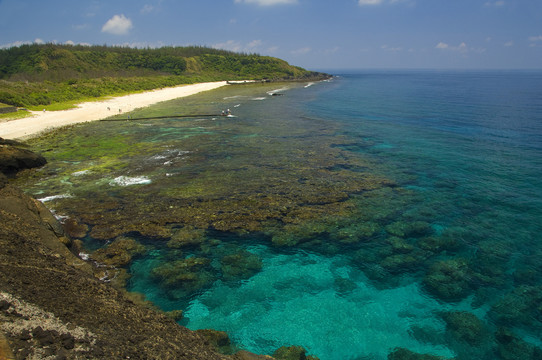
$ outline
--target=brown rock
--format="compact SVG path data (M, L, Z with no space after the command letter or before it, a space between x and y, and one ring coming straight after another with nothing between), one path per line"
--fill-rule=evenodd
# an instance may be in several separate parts
M21 170L28 169L45 165L47 161L44 157L29 150L9 145L0 145L0 172L9 175L16 173Z

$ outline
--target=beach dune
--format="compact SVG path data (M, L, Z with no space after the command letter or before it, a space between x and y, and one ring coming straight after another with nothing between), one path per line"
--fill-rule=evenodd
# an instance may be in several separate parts
M21 139L33 137L45 131L55 128L78 123L104 119L113 115L131 111L137 108L145 107L160 102L193 95L201 92L215 89L227 85L227 81L213 82L185 85L112 98L103 101L80 103L77 108L63 111L34 111L32 117L13 120L0 123L0 137L7 139Z

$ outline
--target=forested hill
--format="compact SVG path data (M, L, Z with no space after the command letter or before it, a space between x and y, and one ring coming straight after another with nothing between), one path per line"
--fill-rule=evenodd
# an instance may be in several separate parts
M29 107L47 105L61 102L76 101L91 97L96 97L157 88L195 82L244 79L297 80L325 78L325 74L310 71L290 65L281 59L253 54L244 54L198 46L184 47L165 47L153 49L140 49L124 47L92 46L79 46L48 44L32 44L0 50L0 102L12 105Z

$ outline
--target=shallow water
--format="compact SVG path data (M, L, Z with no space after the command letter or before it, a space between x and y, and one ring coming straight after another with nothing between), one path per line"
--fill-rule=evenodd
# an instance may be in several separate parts
M217 113L230 107L235 117L202 117L139 121L102 122L80 125L33 141L31 145L48 158L49 164L40 171L27 174L17 181L58 213L89 226L84 238L89 249L103 246L120 236L128 236L146 245L146 253L135 257L128 269L132 276L127 285L130 290L140 292L164 310L185 310L181 324L193 329L210 328L226 331L240 348L267 355L282 345L301 345L321 359L385 359L394 348L461 359L530 358L541 345L542 250L542 73L524 72L423 72L371 72L338 76L333 81L310 84L236 86L157 105L134 113L133 117Z

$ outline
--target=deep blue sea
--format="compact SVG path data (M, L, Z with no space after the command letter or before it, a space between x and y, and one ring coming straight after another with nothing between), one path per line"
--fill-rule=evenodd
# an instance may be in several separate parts
M89 248L104 246L120 235L135 238L149 249L130 263L128 289L139 293L166 311L183 309L181 324L191 329L225 330L238 347L269 356L280 346L299 345L322 360L386 359L401 348L412 352L461 359L533 359L542 354L542 90L542 72L516 71L364 71L338 75L326 82L232 87L143 109L133 116L146 116L176 112L202 113L231 107L234 118L192 118L86 124L32 142L50 160L46 170L24 181L27 189L57 212L89 226L84 240ZM116 225L104 224L103 213L115 220Z

